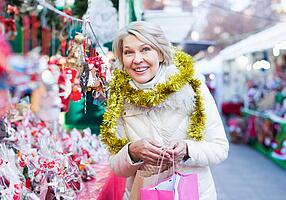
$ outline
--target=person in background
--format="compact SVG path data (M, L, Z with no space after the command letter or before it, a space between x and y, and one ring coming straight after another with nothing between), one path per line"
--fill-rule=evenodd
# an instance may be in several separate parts
M206 85L198 79L193 69L192 57L181 51L172 48L169 42L159 26L147 22L139 21L130 23L127 27L120 30L113 43L113 50L122 67L114 72L110 90L110 96L101 128L101 139L108 147L111 154L110 159L110 165L113 172L119 176L127 177L126 185L123 199L129 199L134 177L138 169L158 172L158 160L162 159L164 168L172 166L173 158L178 169L184 173L198 173L199 192L200 200L214 200L218 198L209 165L219 164L226 159L228 155L229 145L222 122L214 101Z

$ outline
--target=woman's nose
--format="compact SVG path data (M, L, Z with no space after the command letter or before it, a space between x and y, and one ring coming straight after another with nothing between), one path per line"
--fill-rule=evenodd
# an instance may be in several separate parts
M143 60L143 56L140 52L136 52L134 57L134 61L133 59L134 63L141 63Z

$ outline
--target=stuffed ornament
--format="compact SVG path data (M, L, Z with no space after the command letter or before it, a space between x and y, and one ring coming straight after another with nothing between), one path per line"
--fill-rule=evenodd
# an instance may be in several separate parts
M67 60L67 64L68 68L67 72L70 70L74 71L75 70L77 72L73 78L73 82L72 87L71 94L70 96L71 100L76 101L76 102L81 100L83 96L82 92L85 92L85 88L87 87L88 79L89 75L87 66L85 63L85 58L86 56L84 47L86 38L81 34L79 34L75 36L73 45L71 45L71 47L69 55Z
M59 96L59 91L58 80L60 75L60 71L57 65L50 65L47 70L44 71L41 76L43 84L36 90L33 92L31 100L32 104L31 106L41 120L46 121L57 121L60 113L61 111L61 100Z
M56 85L54 85L49 88L49 89L42 97L39 105L40 107L40 108L37 114L40 119L44 121L57 121L60 113L61 111L61 100L58 96L58 91L59 93L58 86Z
M100 106L102 102L105 102L107 98L107 92L109 83L111 79L111 72L110 67L106 64L105 63L102 58L98 53L95 53L95 56L91 56L91 57L86 59L87 64L88 62L89 70L89 76L87 86L91 91L92 89L92 95L94 100L93 103L95 105Z
M62 103L62 110L65 112L69 111L68 110L70 100L70 96L72 92L72 90L77 74L77 70L72 68L65 68L61 70L61 74L58 81L59 86L60 90L59 91L59 95L61 99Z
M76 102L77 102L81 100L83 96L81 87L79 83L75 84L72 90L71 96L71 100L75 101Z
M79 77L82 75L83 71L83 64L85 61L85 54L83 44L84 46L85 37L81 34L79 34L75 36L73 44L71 46L70 52L67 61L68 67L76 69L78 72L77 76Z
M62 111L67 112L69 112L68 111L70 100L76 101L76 102L81 100L83 95L82 94L82 90L80 81L78 77L78 72L77 70L73 68L68 67L61 70L61 74L58 80L59 88L60 88L59 95L61 99L62 105Z

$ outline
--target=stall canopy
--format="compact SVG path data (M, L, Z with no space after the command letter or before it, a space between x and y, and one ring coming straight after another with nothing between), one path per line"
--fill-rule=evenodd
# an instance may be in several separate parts
M245 39L226 48L220 52L220 56L225 60L229 60L237 57L244 54L260 51L272 48L277 44L286 41L286 23L279 23L274 26L250 36Z
M222 59L220 55L217 56L211 59L208 59L206 58L199 61L195 62L194 66L195 70L201 73L202 74L208 74L212 73L219 74L222 72Z
M171 42L176 46L181 46L184 51L193 56L200 52L205 50L210 46L216 45L214 41L195 41L183 40L179 42Z

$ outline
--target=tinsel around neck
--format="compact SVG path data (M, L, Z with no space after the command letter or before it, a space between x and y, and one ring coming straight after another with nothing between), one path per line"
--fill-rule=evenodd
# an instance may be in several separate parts
M187 137L200 142L203 138L203 133L205 126L206 117L204 111L202 99L200 91L200 81L194 78L193 60L191 56L179 50L175 50L173 62L179 70L179 72L169 77L165 83L158 83L153 89L146 91L133 88L130 84L131 78L125 70L115 70L113 76L114 74L110 87L110 97L108 101L108 105L105 113L103 117L103 122L100 128L101 140L108 146L110 153L116 153L125 145L130 141L126 138L118 138L116 132L117 122L123 110L124 102L143 107L152 107L157 106L168 98L169 95L178 91L187 84L191 85L195 93L195 109L190 115L188 133Z

